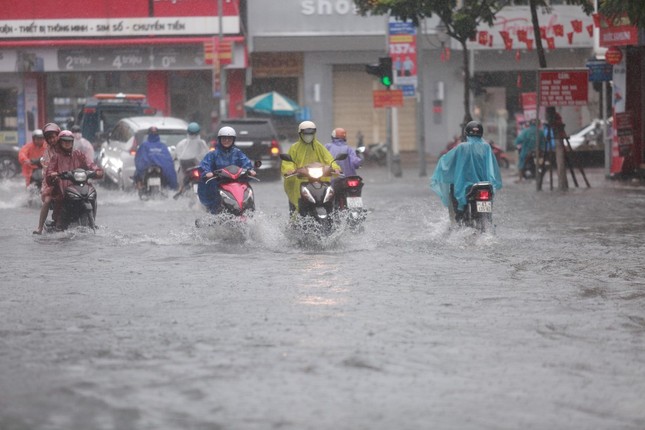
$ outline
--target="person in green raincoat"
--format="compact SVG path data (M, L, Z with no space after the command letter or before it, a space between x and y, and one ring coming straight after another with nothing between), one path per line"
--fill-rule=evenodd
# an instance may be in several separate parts
M288 154L293 160L293 162L283 160L281 164L281 172L284 177L284 189L288 197L290 213L298 212L298 201L300 197L300 184L305 181L297 176L285 177L294 173L308 164L318 162L331 167L334 173L339 174L341 170L331 154L321 142L316 139L316 125L311 121L304 121L299 124L299 140L290 147ZM322 180L329 182L330 178L326 177Z

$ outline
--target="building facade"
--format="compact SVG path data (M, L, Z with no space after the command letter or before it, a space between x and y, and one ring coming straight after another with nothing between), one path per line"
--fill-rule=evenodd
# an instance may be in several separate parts
M373 107L373 91L384 89L375 77L366 73L364 65L377 63L379 57L387 55L390 42L388 17L356 15L352 0L282 0L280 9L263 0L248 0L248 42L251 69L248 93L255 93L276 83L276 89L299 101L320 131L319 138L324 141L334 127L346 127L351 142L362 134L366 143L386 141L386 109ZM522 120L523 108L520 101L522 93L535 91L538 64L528 6L504 8L498 15L494 27L481 26L476 39L469 43L469 63L476 89L471 98L472 115L485 123L488 138L510 146L517 120ZM415 151L417 147L417 126L424 127L426 153L438 155L452 137L460 133L460 124L464 116L463 57L458 45L449 40L445 40L437 29L439 23L435 18L426 20L417 30L416 45L419 60L417 79L422 79L422 94L406 91L403 106L397 109L399 147L401 151ZM579 7L555 5L549 14L541 13L540 20L549 68L584 68L586 60L593 55L594 25L592 17L585 15ZM598 94L590 90L588 106L560 109L569 130L574 130L598 116ZM423 109L423 121L417 120L417 111Z
M16 0L10 8L2 8L0 20L0 143L24 143L30 139L31 131L52 120L66 127L72 122L86 99L96 93L143 93L159 113L197 121L206 126L220 113L221 85L214 71L216 60L222 56L226 71L225 108L229 116L241 116L247 60L245 39L241 33L240 0L68 0L63 4L54 1ZM217 10L222 4L222 14Z

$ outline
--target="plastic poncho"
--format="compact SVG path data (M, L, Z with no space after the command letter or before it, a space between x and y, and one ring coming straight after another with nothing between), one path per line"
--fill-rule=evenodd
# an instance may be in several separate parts
M356 170L362 165L362 159L357 155L355 150L347 145L346 141L342 139L333 139L332 142L326 144L325 146L334 158L343 153L348 153L348 158L337 162L345 176L356 176Z
M176 173L174 169L174 162L167 146L161 142L159 135L148 135L147 139L138 147L135 157L135 165L136 169L135 178L139 179L143 178L143 174L148 167L155 165L159 166L162 170L163 177L168 187L175 189L178 187Z
M466 196L468 189L475 183L483 181L491 182L495 190L500 189L502 185L501 176L497 162L491 147L487 142L480 137L467 136L467 141L459 144L440 158L431 179L431 187L440 197L443 203L447 208L451 204L450 185L454 183L454 196L458 203L458 210L463 210L467 203Z
M202 179L198 185L198 196L201 203L212 213L216 213L219 209L220 201L219 189L219 184L217 180L213 180L206 184L205 174L233 165L249 170L254 168L253 164L243 151L233 145L227 149L223 147L220 143L217 143L215 150L207 153L201 162L200 166L202 173Z
M190 135L178 143L176 147L176 155L178 160L196 160L201 161L205 155L209 152L209 148L205 141L198 136L190 136Z
M525 161L527 156L536 149L536 125L530 125L529 127L520 132L520 133L515 140L515 146L521 145L520 151L518 157L518 169L521 170L524 168ZM545 142L545 138L543 133L539 131L539 135L541 148L544 148Z
M288 153L294 161L292 162L282 161L281 166L281 171L282 175L311 163L318 162L328 166L331 165L333 169L340 170L340 166L334 162L334 158L324 145L316 139L310 144L305 143L301 138L289 148ZM307 181L295 176L284 179L284 189L288 197L290 203L298 210L298 202L300 195L300 184ZM331 178L325 177L323 181L329 182Z
M47 143L45 142L38 148L33 142L29 142L23 146L20 150L18 155L19 161L22 166L22 174L26 181L27 186L30 184L32 171L34 171L36 167L31 164L30 160L43 157L47 148Z
M55 173L59 174L66 171L70 171L79 168L87 170L97 171L98 167L92 160L88 160L82 152L78 150L72 150L71 154L63 151L57 152L51 159L45 170L45 177L47 178L47 182L51 185L51 176ZM53 185L57 189L56 193L58 197L62 198L65 188L73 184L73 182L69 180L61 180Z

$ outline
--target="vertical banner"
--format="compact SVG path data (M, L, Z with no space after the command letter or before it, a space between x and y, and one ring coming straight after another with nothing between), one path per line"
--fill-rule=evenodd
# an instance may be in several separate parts
M394 84L398 86L417 86L417 63L416 28L412 22L389 21L389 54L392 59L393 69Z
M615 64L613 68L612 102L613 110L613 127L611 139L612 143L610 173L615 174L620 173L625 159L624 152L626 147L625 142L625 136L622 137L623 145L623 155L621 152L619 137L617 131L617 125L619 121L624 125L627 121L621 117L625 112L626 66L626 60L624 54L619 63Z

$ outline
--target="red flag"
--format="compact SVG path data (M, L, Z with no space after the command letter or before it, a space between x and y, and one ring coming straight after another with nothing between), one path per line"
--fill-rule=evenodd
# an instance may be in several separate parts
M555 38L551 37L546 39L547 43L548 49L551 50L555 49Z
M553 28L555 36L563 37L564 35L564 26L561 24L557 24L553 26Z
M572 20L571 23L573 29L575 33L581 33L583 29L582 30L583 22L580 20Z
M568 42L571 45L573 42L573 38L574 34L573 32L569 32L568 34L567 32Z

